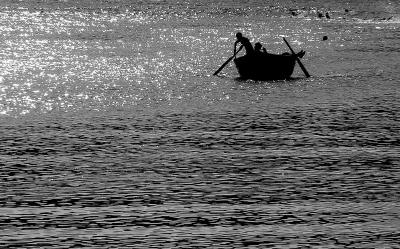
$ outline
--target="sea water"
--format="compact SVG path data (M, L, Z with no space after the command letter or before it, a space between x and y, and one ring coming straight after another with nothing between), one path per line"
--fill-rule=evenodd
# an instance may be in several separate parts
M0 3L0 187L0 248L380 248L399 248L400 234L400 2L395 0L365 1L361 0L337 1L188 0L109 0L19 1L5 0ZM312 77L306 78L298 65L295 69L292 80L265 82L239 80L233 61L216 76L212 75L233 53L234 34L240 31L254 43L261 42L270 53L289 52L281 37L286 37L295 51L305 50L306 54L301 61Z

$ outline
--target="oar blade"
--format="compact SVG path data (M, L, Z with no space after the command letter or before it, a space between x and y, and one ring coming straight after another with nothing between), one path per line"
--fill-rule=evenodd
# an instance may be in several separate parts
M216 75L229 63L236 55L243 47L243 44L234 54L234 55L229 58L226 62L222 64L220 68L216 71L215 71L213 75Z
M213 75L217 75L228 63L232 60L234 56L230 57L225 63L224 62L222 66L221 64L221 67L216 71L215 71Z
M298 57L296 56L296 61L297 61L299 65L306 77L310 77L310 75ZM291 47L287 40L286 40L284 36L283 39L286 44L289 48L293 55L296 55L293 49Z

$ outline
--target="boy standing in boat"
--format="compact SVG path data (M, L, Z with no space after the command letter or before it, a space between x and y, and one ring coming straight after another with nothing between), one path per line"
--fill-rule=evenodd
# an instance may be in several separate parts
M238 32L236 35L237 40L235 41L234 48L234 55L236 52L236 48L238 43L240 43L244 46L247 55L251 55L255 52L254 51L253 47L248 38L244 37L243 37L242 33Z

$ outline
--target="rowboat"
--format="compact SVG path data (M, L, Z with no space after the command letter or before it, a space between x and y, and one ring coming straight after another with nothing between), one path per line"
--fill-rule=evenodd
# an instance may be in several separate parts
M290 78L294 70L297 55L292 55L286 54L282 55L266 53L259 53L252 55L246 55L233 59L241 79L266 80L281 80Z
M280 55L267 53L266 51L258 51L236 58L236 56L244 46L242 44L240 47L234 54L215 71L213 75L217 75L233 58L237 69L242 79L267 80L281 80L290 78L295 66L296 61L298 63L301 69L307 78L311 76L310 75L300 60L304 56L305 52L303 50L296 54L286 39L283 37L284 41L290 50L292 54L286 53Z

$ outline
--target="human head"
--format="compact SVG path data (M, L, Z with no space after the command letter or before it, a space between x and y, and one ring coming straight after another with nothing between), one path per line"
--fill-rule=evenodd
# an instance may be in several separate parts
M241 39L242 37L242 33L239 32L237 33L236 34L237 39Z
M255 47L254 45L255 50L260 50L262 46L260 42L255 43Z

